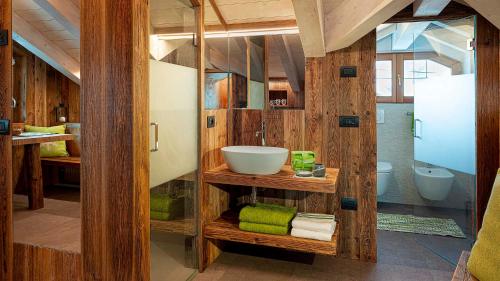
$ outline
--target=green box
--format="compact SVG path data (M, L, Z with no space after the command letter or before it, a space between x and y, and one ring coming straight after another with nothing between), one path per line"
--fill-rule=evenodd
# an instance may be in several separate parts
M299 170L306 171L313 171L315 163L315 153L312 151L292 151L291 154L291 161L292 169L295 171Z

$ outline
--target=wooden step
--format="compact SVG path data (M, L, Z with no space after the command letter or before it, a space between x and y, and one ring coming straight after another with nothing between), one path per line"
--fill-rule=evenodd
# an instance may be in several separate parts
M339 174L339 169L331 168L327 168L326 178L302 178L296 177L294 172L290 166L284 166L278 174L270 175L250 175L234 173L225 164L219 167L203 173L204 181L216 186L221 185L235 186L260 187L276 189L326 193L336 193L337 181Z
M337 243L339 235L339 225L337 222L337 227L331 241L321 241L294 237L290 235L276 235L257 233L239 230L237 213L232 211L227 211L218 219L206 225L204 231L204 237L213 239L267 246L318 254L335 256L337 253Z

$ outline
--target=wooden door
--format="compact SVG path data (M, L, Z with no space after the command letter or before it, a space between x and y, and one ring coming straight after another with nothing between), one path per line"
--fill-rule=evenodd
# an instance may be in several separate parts
M12 280L13 250L12 209L12 138L11 133L7 135L0 135L0 280L8 281ZM7 45L0 46L0 119L12 120L12 110L11 106L12 98L12 23L12 5L11 0L0 0L0 30L6 31L8 35L7 41Z

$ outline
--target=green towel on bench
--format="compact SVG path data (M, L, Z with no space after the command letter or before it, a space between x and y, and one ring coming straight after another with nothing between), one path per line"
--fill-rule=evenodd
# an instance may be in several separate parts
M253 232L270 234L279 235L285 235L288 233L289 227L287 226L283 226L271 225L255 223L241 221L239 224L239 229L245 231Z
M150 213L151 219L162 220L171 220L178 217L181 217L184 213L185 197L179 197L175 198L170 195L166 194L156 193L150 193Z
M256 206L247 206L243 208L240 212L239 217L240 222L247 222L257 224L263 224L275 226L280 226L288 228L292 219L296 213L296 208L291 208L283 206L267 204L257 203Z

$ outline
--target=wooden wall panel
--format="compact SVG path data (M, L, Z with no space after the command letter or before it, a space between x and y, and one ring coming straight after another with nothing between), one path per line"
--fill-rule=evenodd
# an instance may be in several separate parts
M79 253L57 250L18 243L14 243L14 262L15 264L13 272L14 280L19 281L77 281L81 280L81 256Z
M499 85L500 74L499 51L499 30L482 16L477 16L477 36L476 34L477 45L476 53L477 77L476 102L477 106L477 126L476 130L477 138L477 169L476 198L477 230L481 227L482 219L485 211L497 170L500 164L500 140L499 136L500 130L500 108Z
M243 145L262 146L262 138L261 134L257 135L257 132L262 132L262 110L244 109L232 109L227 113L229 114L228 131L228 135L229 145Z
M375 93L375 60L376 56L375 43L376 33L372 32L349 47L329 54L324 58L308 58L306 64L306 93L305 110L306 114L305 127L306 135L304 148L318 152L318 161L325 163L330 167L341 168L337 198L321 194L308 195L305 201L305 207L307 211L333 212L339 217L341 230L341 251L344 256L370 261L376 261L376 136L375 113L376 108ZM339 128L339 118L343 115L357 115L360 119L360 128ZM352 197L358 200L358 211L346 211L339 209L339 202L341 197ZM339 68L344 65L358 66L358 78L340 78Z
M16 122L20 122L32 125L45 126L53 126L59 124L55 117L55 107L62 103L67 107L68 111L67 122L78 123L80 120L80 95L79 97L80 86L53 68L45 62L20 46L16 44L17 56L16 65L20 68L15 68L17 80L19 94L18 105L19 116Z
M12 209L12 139L11 135L0 135L0 237L0 280L5 281L12 281L13 249ZM12 4L11 0L0 0L0 29L9 31L8 45L0 47L0 119L12 119L12 109L11 105L12 97L12 10Z
M148 93L149 63L148 52L149 0L122 0L118 5L113 0L88 0L81 3L81 17L82 113L81 118L82 128L81 195L82 213L82 248L83 280L99 280L147 281L150 277L149 156L149 97Z
M203 142L201 146L201 170L204 171L217 167L225 163L220 149L228 144L227 121L228 111L225 109L217 110L203 110L201 125L201 131ZM221 244L203 238L204 223L212 221L220 216L222 212L228 209L229 199L227 194L223 191L215 187L202 182L200 197L200 220L201 224L200 228L201 232L199 235L200 243L200 255L199 259L200 271L203 271L207 265L212 263L221 252ZM207 128L207 116L215 116L217 125L213 128Z

